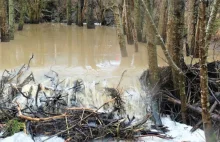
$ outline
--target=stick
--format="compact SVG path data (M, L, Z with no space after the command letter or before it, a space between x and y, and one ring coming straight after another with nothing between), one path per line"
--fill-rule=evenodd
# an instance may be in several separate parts
M125 73L126 72L128 71L126 69L125 72L124 70L122 74L119 82L116 89L118 89L119 86Z

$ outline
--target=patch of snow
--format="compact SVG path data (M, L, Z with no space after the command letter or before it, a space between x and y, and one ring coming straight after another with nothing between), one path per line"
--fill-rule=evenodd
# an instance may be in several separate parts
M0 139L0 142L41 142L44 140L48 138L49 137L43 136L34 138L34 141L33 140L30 135L28 135L22 132L18 132L20 133L17 133L12 136L8 137L4 139ZM65 141L61 138L57 137L54 137L50 139L45 142L63 142Z
M155 137L144 137L138 139L141 140L149 142L205 142L205 138L204 131L200 129L199 129L192 133L190 131L192 127L187 125L172 121L169 117L163 117L162 120L163 124L168 127L168 128L170 131L166 133L168 135L174 138L171 140L166 140L161 138Z

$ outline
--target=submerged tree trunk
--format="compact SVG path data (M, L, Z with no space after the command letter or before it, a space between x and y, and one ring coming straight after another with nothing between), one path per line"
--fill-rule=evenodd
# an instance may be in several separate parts
M5 0L0 0L0 19L1 35L1 42L8 42L10 41L9 32L9 25L8 20L7 5L7 1Z
M126 4L125 0L123 0L123 5L122 18L122 22L124 35L126 35L127 24L126 17L127 17L126 14L127 14L126 9Z
M14 0L9 0L9 35L11 40L15 39L14 38L14 27L15 29L14 24L15 24L14 19Z
M77 25L79 26L83 26L83 23L82 12L84 0L78 0L78 21Z
M143 31L142 31L142 41L143 43L147 43L147 37L146 37L147 30L149 30L147 29L147 23L146 23L146 20L143 20L142 26L143 26L143 28L142 27ZM145 17L147 15L147 11L145 9L143 9L143 12L141 13L142 17ZM143 0L142 3L145 2L146 0ZM144 7L145 8L145 7Z
M25 9L24 0L19 0L20 13L19 18L18 31L19 31L23 30L24 20Z
M94 9L93 11L94 4L93 0L88 0L87 15L87 29L95 29L94 20Z
M187 17L188 17L187 22L187 47L190 49L187 49L187 56L192 55L193 55L194 51L193 53L195 46L195 34L196 18L195 14L196 10L195 5L196 0L190 0L186 3L188 3L187 6L188 4L187 8L188 6Z
M167 21L167 6L168 4L167 0L162 0L161 2L160 9L160 13L158 27L159 34L161 35L164 40L166 39L166 35ZM158 38L156 43L159 43Z
M71 0L67 0L67 25L71 25L72 23L71 14L72 16L72 10L71 12L72 8L72 5Z
M122 20L120 16L120 12L118 7L115 3L113 7L114 15L115 22L117 33L117 34L119 42L121 54L122 57L127 57L128 55L127 56L126 44L124 35L123 31Z
M30 23L34 24L38 24L40 21L42 6L42 0L35 0L34 2L30 1L29 0L29 4L28 7L29 9L28 12L29 10L28 14L30 18Z
M135 52L138 52L138 37L137 33L138 21L136 21L137 15L135 14L138 14L134 11L136 11L135 8L135 3L137 2L134 1L131 11L133 11L131 13L132 27L133 40L134 42Z
M136 33L137 37L138 42L141 42L142 40L142 24L143 18L141 14L141 2L142 1L138 0L133 1L135 2L134 7L134 21L135 27L137 34Z
M199 45L200 51L199 49L200 65L200 81L201 95L202 113L203 127L205 132L206 142L216 142L217 140L214 132L212 127L211 118L209 110L209 100L208 79L207 64L208 48L210 44L211 35L213 28L214 23L217 13L218 9L220 5L220 0L214 0L212 9L208 23L206 28L206 2L205 0L201 0L199 6L199 16L200 22L199 26L200 31L199 38Z
M159 72L157 54L157 50L155 42L156 36L156 34L150 21L149 17L145 16L146 17L145 19L147 31L145 31L147 36L147 47L148 55L149 71L150 77L149 75L150 86L149 86L152 91L151 90L152 100L152 111L153 117L157 126L162 126L162 122L160 118L159 111L159 99L157 89L153 89L156 88L154 87L159 85ZM146 5L152 16L153 10L151 3L152 3L151 0L145 0Z
M130 0L125 0L126 4L126 25L127 23L126 29L127 27L126 31L127 39L127 43L131 45L134 44L133 33L133 29L132 14L132 1Z
M175 63L179 68L183 69L184 64L183 47L183 43L184 15L184 1L182 0L170 0L168 6L169 4L168 13L168 20L167 39L167 47L169 47L169 52L171 53L172 57L172 58ZM186 106L185 87L185 81L184 76L174 69L172 69L173 82L175 90L177 90L176 93L180 95L181 103L181 111L183 122L186 123Z

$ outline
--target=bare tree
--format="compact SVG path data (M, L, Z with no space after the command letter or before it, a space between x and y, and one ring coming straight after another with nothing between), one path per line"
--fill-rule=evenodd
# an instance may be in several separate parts
M187 55L192 55L194 54L195 42L195 33L196 29L195 31L196 23L196 0L190 0L188 1L187 2L187 13L186 11L187 15L187 47L188 47L187 51Z
M15 24L14 17L14 0L9 0L9 32L10 40L13 40L14 38L14 27L15 29L14 24Z
M141 1L139 0L134 0L134 20L135 28L137 32L137 38L138 42L141 42L142 40L142 28L143 18L141 14Z
M202 113L203 125L205 133L206 141L209 142L213 142L217 141L212 126L210 114L209 109L209 101L208 80L207 64L208 48L210 44L211 34L213 30L213 26L217 13L218 9L220 5L220 0L214 0L213 7L211 11L211 12L207 26L206 25L206 2L205 0L201 0L199 6L199 19L201 20L199 26L200 31L199 38L199 45L200 69L200 79L201 95Z
M114 15L115 23L118 37L119 41L120 48L121 52L121 56L123 57L127 57L128 56L127 54L126 45L125 38L123 33L122 20L120 16L120 14L118 6L115 4L113 7Z
M90 29L95 29L94 20L94 1L92 0L88 0L87 7L87 28Z
M72 8L72 5L71 0L67 0L66 6L67 8L66 7L67 13L67 25L71 25L72 23L71 14L72 16L72 10L71 12Z
M78 13L77 11L78 15L78 21L77 25L79 26L83 26L83 22L82 13L83 8L84 0L78 0Z
M19 6L20 8L19 15L20 13L19 18L18 31L19 31L23 30L24 20L25 9L24 0L19 0Z
M158 28L159 34L163 37L161 38L166 39L166 35L167 23L167 7L168 3L167 0L162 0L160 6L160 12L159 19Z
M9 32L9 27L8 18L7 5L7 1L5 0L0 0L0 19L1 35L1 42L8 42L10 41Z
M132 13L132 8L133 10L132 5L133 7L132 2L131 0L125 0L126 8L126 24L127 24L126 28L127 42L129 44L134 44L133 33L133 28Z
M27 3L27 13L30 19L30 23L37 24L40 22L41 15L42 5L42 0L37 0L31 1L33 0L27 0L26 5Z
M160 118L159 112L159 108L158 99L159 99L157 95L158 92L155 90L152 89L157 85L158 85L159 79L159 72L157 54L157 50L155 42L156 37L156 33L155 32L148 16L145 16L146 27L149 30L145 31L147 36L147 48L148 54L149 72L150 76L149 77L150 86L149 86L153 91L151 92L152 98L152 110L154 119L157 126L162 126L162 122ZM145 0L145 4L152 15L153 11L152 0Z
M168 18L167 37L167 46L172 56L172 58L175 63L179 68L183 69L185 62L184 64L183 47L183 41L184 21L184 1L182 0L169 0L168 7ZM185 87L185 82L184 75L179 75L179 72L174 69L172 69L172 74L173 79L174 87L176 91L176 94L179 94L181 99L181 111L183 122L186 123L186 106Z

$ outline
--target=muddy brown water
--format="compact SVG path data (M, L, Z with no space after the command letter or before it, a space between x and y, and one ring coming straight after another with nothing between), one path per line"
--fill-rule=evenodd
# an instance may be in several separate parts
M25 25L23 31L15 33L15 40L8 43L0 43L0 70L7 69L12 69L21 65L24 63L27 63L33 52L34 58L31 63L31 67L36 68L43 68L56 67L62 69L76 67L81 67L85 69L92 69L98 71L103 70L110 71L114 74L121 73L125 68L145 69L148 67L147 54L147 50L144 43L139 43L139 52L135 54L133 45L127 45L127 48L129 57L125 58L120 58L120 52L116 32L114 27L105 27L97 26L95 30L87 30L86 27L68 26L64 24L53 24L45 23L47 24L31 25ZM158 54L159 66L167 65L163 54L159 46L158 48ZM219 59L218 51L215 56L215 59ZM209 56L209 60L213 60L213 56ZM190 62L190 58L186 58L186 62ZM212 55L212 50L209 51Z

